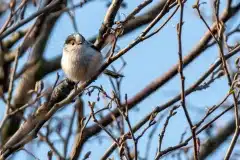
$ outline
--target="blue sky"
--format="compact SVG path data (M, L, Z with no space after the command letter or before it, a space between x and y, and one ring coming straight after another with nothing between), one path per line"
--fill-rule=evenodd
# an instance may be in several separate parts
M122 94L128 94L128 97L131 98L148 84L158 77L164 75L172 66L178 62L178 49L177 42L176 25L179 21L179 12L174 17L158 34L138 45L125 54L123 57L127 64L123 71L124 77L122 85ZM227 92L228 88L227 82L225 78L221 78L214 83L206 90L200 92L196 92L187 97L187 103L193 122L196 122L201 119L206 108L220 102ZM87 38L91 38L97 34L107 9L106 2L101 0L89 3L84 7L76 10L76 20L79 32ZM180 78L177 76L171 80L171 81L134 108L130 113L130 120L133 125L139 122L143 116L150 112L158 105L164 104L168 100L176 95L180 92ZM183 54L187 55L199 41L207 29L199 19L192 6L196 1L190 0L185 5L184 17L183 34L182 38L183 44ZM52 34L45 52L45 57L51 59L61 54L63 44L66 37L74 31L70 18L65 13L59 20ZM191 64L183 71L186 78L186 88L195 82L209 67L215 61L218 56L217 47L212 47L199 57L195 62ZM181 135L188 126L184 115L180 107L177 111L177 115L172 118L166 132L163 144L163 149L178 143ZM90 150L92 151L91 158L92 160L100 158L104 151L111 145L112 141L105 133L101 132L101 135L105 137L101 145L95 138L89 140L82 153L85 153ZM125 36L118 41L117 45L122 48L135 39L145 27L142 27L131 33ZM25 148L30 148L35 150L35 155L41 159L46 159L48 147L40 144L39 149L36 145L32 146L29 145ZM129 1L126 9L120 9L120 18L124 20L124 15L128 15L141 1L138 0L134 1ZM153 142L149 150L151 157L154 157L158 142L158 135L161 131L164 121L161 121L155 136L153 138ZM108 78L102 74L94 84L103 85L106 90L110 92L112 90ZM145 145L147 141L147 135L140 140L139 145L140 156L145 155ZM216 122L216 126L222 127L233 115L231 112ZM55 82L56 72L44 78L44 82L50 85ZM220 159L225 151L228 145L223 145L220 150L215 153L212 158ZM68 106L57 115L62 117L72 112L72 107ZM119 68L122 62L118 59L113 65ZM88 96L83 96L84 101L96 99L96 97L89 98ZM226 25L227 30L231 29L233 22ZM208 10L209 4L201 6L204 10ZM209 20L211 15L207 11L205 15ZM22 150L17 156L26 156ZM199 137L204 143L204 133ZM99 108L103 107L103 102L97 104ZM62 79L64 77L63 71L59 70ZM157 27L164 21L162 20L155 26ZM26 56L21 59L21 61L26 60ZM151 5L157 4L155 0ZM3 112L0 112L0 116L2 116ZM28 14L32 13L31 9ZM62 147L59 143L57 146ZM188 130L187 135L190 135ZM136 135L140 134L137 131Z

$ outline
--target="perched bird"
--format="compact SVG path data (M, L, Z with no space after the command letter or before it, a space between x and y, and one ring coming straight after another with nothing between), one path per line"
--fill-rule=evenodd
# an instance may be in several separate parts
M93 76L100 68L102 64L104 59L103 56L100 51L97 50L95 46L86 40L85 39L82 35L78 33L75 33L69 36L68 36L66 40L63 48L63 52L61 62L61 66L67 78L75 82L83 82L87 80ZM122 77L122 75L108 70L106 70L103 72L115 78Z

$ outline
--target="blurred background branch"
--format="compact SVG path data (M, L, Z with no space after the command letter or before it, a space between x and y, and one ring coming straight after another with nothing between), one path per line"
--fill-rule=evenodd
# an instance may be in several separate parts
M79 1L71 0L0 0L0 90L2 111L0 119L1 144L0 151L0 159L5 159L15 154L26 155L39 159L107 159L158 159L164 157L172 159L222 159L226 154L226 159L240 157L237 153L238 136L234 136L232 144L229 140L239 126L235 126L239 120L237 116L233 119L234 115L231 95L234 95L235 105L235 115L238 115L239 97L239 71L240 67L239 60L240 47L239 40L239 20L240 3L236 0L221 1L215 0L205 2L197 0L163 0L159 1L145 0L140 1L108 0L83 0ZM85 83L77 85L64 77L61 71L61 52L66 36L75 31L83 32L85 23L89 25L84 33L88 38L99 50L111 52L111 57L104 62L102 67L98 73ZM116 71L124 72L124 77L117 79L102 80L101 72L108 67ZM180 62L177 57L178 47L176 28L181 14L181 38ZM185 114L175 107L182 104L189 113ZM176 90L176 94L167 97L165 90ZM28 149L30 145L40 147L39 152ZM188 126L186 117L191 120L191 127L183 131L184 127ZM179 73L183 73L181 80L183 87L180 92ZM111 34L116 38L109 45L108 38ZM217 122L222 119L223 124L219 127ZM205 111L202 106L211 106ZM192 106L197 103L200 107ZM141 59L142 54L147 56ZM144 154L148 152L153 154Z

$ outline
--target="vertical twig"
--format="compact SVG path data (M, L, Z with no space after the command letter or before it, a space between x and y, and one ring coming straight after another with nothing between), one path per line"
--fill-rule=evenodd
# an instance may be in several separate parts
M11 74L9 87L8 91L7 106L7 112L8 114L10 110L9 110L11 107L11 100L12 96L13 88L14 79L18 63L19 51L19 49L17 49L15 58L13 66L12 74Z
M216 42L219 49L220 58L226 75L230 89L232 88L232 82L231 78L226 61L226 59L223 52L223 48L220 42L221 36L223 32L223 25L221 21L217 22L218 39L211 30L206 21L203 17L200 12L200 8L199 0L197 0L195 5L192 7L196 9L200 18L208 29L212 36ZM234 135L231 142L224 159L227 160L230 158L231 154L236 143L239 135L239 122L238 107L237 98L234 91L232 93L231 91L233 98L234 102L235 124L236 125Z
M127 94L125 94L125 101L126 107L125 105L124 111L121 110L122 106L119 99L116 94L115 92L114 94L115 102L117 103L118 109L120 113L123 117L127 123L131 137L133 141L134 145L134 159L137 160L138 158L138 151L137 153L138 147L137 149L138 143L138 139L135 137L134 132L131 125L128 113L127 98Z
M17 52L15 58L12 71L11 73L12 73L10 77L10 81L8 90L7 105L3 119L1 122L0 127L0 131L1 131L3 126L6 121L11 108L11 103L13 88L14 79L18 63L18 59L20 50L19 47L16 52Z
M70 123L66 137L65 141L64 142L64 158L67 158L67 154L69 141L72 134L73 125L76 112L76 107L78 106L75 106L73 110L72 117L71 115Z
M178 3L180 7L180 17L179 22L177 26L178 45L179 65L179 71L181 79L181 103L186 117L192 133L194 146L194 159L197 160L198 160L198 148L196 136L195 131L195 127L193 125L187 109L185 99L185 78L183 72L183 66L182 49L182 42L181 38L182 34L183 16L184 7L184 3L181 2L181 0L178 0Z
M174 111L180 106L174 106L170 111L168 116L167 117L165 122L163 126L163 128L161 134L159 134L159 140L158 151L156 155L155 160L156 160L160 159L161 149L162 144L163 140L166 130L167 127L169 123L170 118L174 116L177 112Z

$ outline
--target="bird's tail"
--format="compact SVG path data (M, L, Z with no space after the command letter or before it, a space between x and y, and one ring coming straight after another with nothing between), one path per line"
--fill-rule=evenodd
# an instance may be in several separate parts
M125 77L123 75L110 70L106 69L102 72L105 74L113 78L118 78Z

